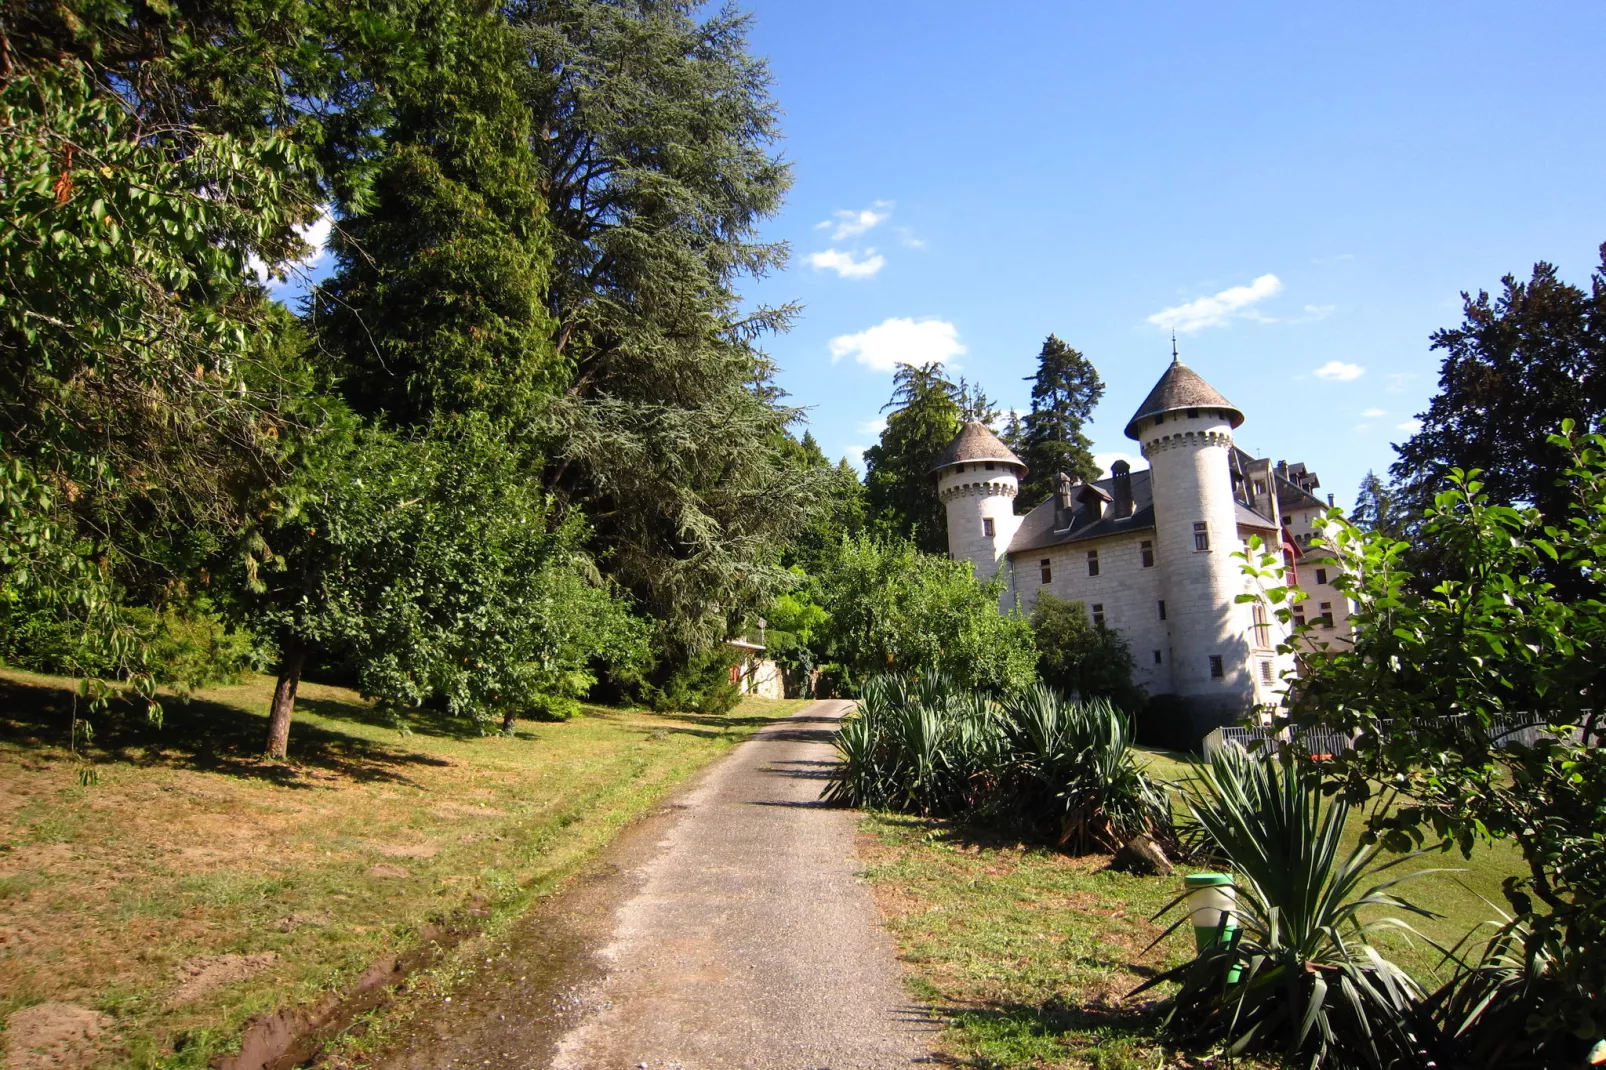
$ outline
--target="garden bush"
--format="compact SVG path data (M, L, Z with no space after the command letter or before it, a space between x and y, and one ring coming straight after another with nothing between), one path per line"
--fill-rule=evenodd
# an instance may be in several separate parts
M1305 767L1271 756L1251 756L1238 747L1225 747L1200 767L1185 796L1189 814L1234 872L1237 933L1225 932L1197 957L1142 984L1133 994L1175 981L1180 987L1170 1001L1164 1024L1178 1039L1192 1046L1223 1045L1232 1056L1252 1052L1279 1054L1291 1064L1315 1068L1424 1066L1434 1036L1422 1027L1423 990L1407 973L1380 955L1367 939L1369 929L1410 927L1394 917L1362 922L1361 910L1380 907L1428 917L1428 912L1391 893L1392 886L1425 870L1362 888L1368 879L1417 855L1377 866L1378 845L1363 842L1346 851L1341 847L1351 808L1340 798L1324 803L1318 776ZM1186 913L1166 933L1190 923Z
M954 686L947 678L935 674L919 678L883 674L866 682L857 712L845 720L835 739L841 763L826 791L827 798L843 804L941 816L964 816L1021 830L1077 853L1115 850L1130 837L1144 831L1171 843L1169 807L1164 794L1138 767L1129 720L1105 699L1077 703L1040 684L1004 701Z

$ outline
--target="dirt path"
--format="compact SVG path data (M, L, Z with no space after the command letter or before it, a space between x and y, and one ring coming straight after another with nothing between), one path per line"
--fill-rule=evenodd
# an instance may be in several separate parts
M456 1002L414 1022L400 1052L382 1064L395 1070L457 1066L563 1070L881 1070L925 1061L937 1026L907 999L890 937L881 929L869 889L856 875L852 814L820 806L818 796L833 755L827 739L848 704L825 701L762 731L731 753L661 812L623 837L596 875L526 919L481 976L456 993Z

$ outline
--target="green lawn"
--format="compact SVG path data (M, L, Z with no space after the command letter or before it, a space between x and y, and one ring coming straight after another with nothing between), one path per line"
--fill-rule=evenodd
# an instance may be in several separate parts
M952 1019L943 1041L954 1057L977 1067L1095 1067L1107 1070L1193 1065L1188 1055L1171 1050L1156 1038L1155 1001L1122 999L1140 980L1193 954L1191 931L1178 932L1150 951L1145 949L1175 917L1150 920L1180 889L1180 878L1143 878L1109 871L1106 857L1075 859L1040 848L988 838L944 822L887 814L867 814L862 823L861 854L884 915L898 942L915 995ZM1516 848L1504 844L1479 850L1469 862L1457 854L1430 856L1401 868L1458 867L1466 873L1433 875L1403 886L1401 893L1444 917L1413 923L1429 937L1452 943L1493 912L1477 898L1479 892L1499 904L1501 879L1521 866ZM1396 961L1431 982L1440 956L1424 943L1384 935L1378 939ZM1171 780L1186 775L1188 765L1176 756L1154 753L1145 758L1155 776Z
M64 745L72 697L64 680L0 671L0 1016L51 1000L104 1014L101 1046L108 1065L201 1068L234 1044L247 1017L343 988L372 962L412 948L432 922L493 930L568 877L628 822L752 730L801 703L749 700L726 718L588 709L585 716L564 724L520 722L513 737L481 737L451 718L421 714L405 736L351 691L306 684L292 733L289 764L259 760L272 681L263 677L167 705L167 725L158 731L129 711L100 718L93 751L100 783L83 789Z

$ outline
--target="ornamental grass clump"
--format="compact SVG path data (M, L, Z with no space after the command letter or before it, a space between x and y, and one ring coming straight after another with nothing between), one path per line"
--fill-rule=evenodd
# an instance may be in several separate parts
M1417 1028L1424 992L1409 975L1379 954L1367 933L1382 927L1412 932L1406 923L1393 917L1362 921L1361 912L1369 908L1391 909L1426 917L1432 914L1392 894L1390 888L1422 871L1363 887L1370 878L1415 856L1375 866L1378 846L1362 843L1346 851L1342 844L1350 807L1339 798L1324 803L1317 776L1310 769L1229 746L1213 756L1186 790L1187 808L1207 839L1232 868L1236 898L1236 935L1228 933L1192 960L1144 983L1133 994L1173 981L1181 987L1170 1002L1164 1024L1179 1040L1192 1045L1223 1045L1231 1056L1251 1052L1279 1053L1292 1064L1313 1067L1391 1067L1421 1065L1432 1039ZM1189 922L1186 913L1165 935Z
M1029 832L1074 852L1113 851L1137 832L1160 833L1169 841L1169 807L1164 795L1137 765L1129 719L1107 701L1073 702L1041 684L1003 702L959 687L937 674L918 679L886 675L873 678L864 687L857 712L845 721L835 739L841 763L825 794L834 803L939 816L964 816Z

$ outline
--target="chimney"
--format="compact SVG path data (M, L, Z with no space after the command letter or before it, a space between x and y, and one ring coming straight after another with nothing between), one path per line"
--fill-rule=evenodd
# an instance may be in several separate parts
M1080 481L1060 471L1055 477L1055 530L1070 528L1073 522L1076 505L1075 490Z
M1112 513L1114 517L1118 519L1132 516L1134 511L1134 503L1132 494L1129 462L1119 458L1111 466L1114 491Z

